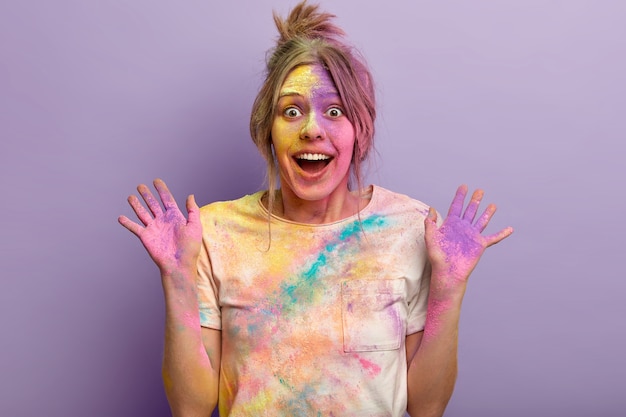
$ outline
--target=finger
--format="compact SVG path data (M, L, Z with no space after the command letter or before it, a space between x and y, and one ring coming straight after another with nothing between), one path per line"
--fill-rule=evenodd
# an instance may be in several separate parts
M151 192L146 185L142 184L137 187L138 191L146 203L151 212L155 217L162 214L163 211L158 201Z
M171 209L178 209L178 206L174 198L163 180L156 178L153 183L161 199L166 210Z
M503 229L497 233L484 237L487 245L485 246L488 247L498 243L509 236L513 233L513 229L512 227L508 227L504 229Z
M463 185L459 186L457 190L454 198L451 204L448 212L448 216L455 216L460 217L462 210L466 194L467 194L467 187L464 183Z
M128 230L134 234L138 237L140 237L140 235L143 229L140 225L134 222L125 216L124 217L123 215L118 217L118 222Z
M148 224L153 218L151 214L144 207L136 196L132 195L128 197L128 201L131 206L139 219L144 225L148 225Z
M424 233L427 240L430 235L436 231L437 227L437 212L433 207L429 207L428 215L424 218L424 226L425 228Z
M191 223L199 223L199 208L195 200L195 196L193 195L189 195L186 201L186 206L188 214L188 224Z
M489 204L483 213L476 222L475 226L481 233L486 228L491 218L496 211L496 205L494 204Z
M482 189L476 189L473 194L463 216L463 220L467 220L471 223L473 222L477 211L484 194Z

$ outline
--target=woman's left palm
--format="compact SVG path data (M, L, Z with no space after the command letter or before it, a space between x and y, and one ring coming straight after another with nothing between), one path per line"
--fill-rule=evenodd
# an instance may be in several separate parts
M483 190L476 190L473 194L467 207L463 213L464 202L467 192L467 187L463 185L458 188L449 210L446 218L441 226L437 228L436 223L436 213L432 207L425 221L425 242L433 271L439 276L445 276L450 284L465 282L475 267L486 248L499 242L511 234L513 229L508 227L494 234L485 236L481 234L487 226L496 209L496 205L490 204L474 223L479 204L483 196Z

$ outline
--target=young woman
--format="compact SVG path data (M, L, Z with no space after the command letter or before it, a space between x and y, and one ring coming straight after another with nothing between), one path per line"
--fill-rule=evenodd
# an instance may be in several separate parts
M148 209L133 195L128 200L142 224L121 216L119 222L139 237L160 270L166 303L166 327L163 375L167 394L174 416L208 416L218 404L221 416L405 416L441 416L452 393L456 376L457 336L461 304L469 276L485 249L512 234L511 227L489 236L481 235L496 209L491 204L475 219L483 193L477 189L464 210L467 187L459 186L445 221L440 221L436 212L423 203L376 186L362 187L360 167L372 147L376 107L370 73L356 52L342 41L343 31L331 22L333 16L303 2L295 7L286 20L274 17L281 37L268 61L266 80L254 104L250 124L252 137L268 165L268 189L233 201L214 203L199 209L192 195L187 200L188 219L182 214L162 180L153 182L163 206L144 184L137 187Z

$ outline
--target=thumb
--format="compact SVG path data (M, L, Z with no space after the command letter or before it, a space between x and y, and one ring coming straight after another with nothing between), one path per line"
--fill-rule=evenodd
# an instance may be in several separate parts
M193 195L189 195L186 201L186 206L188 214L188 223L198 223L199 221L199 207L196 202L195 200L195 196L192 194Z
M436 210L432 207L429 207L428 214L424 219L425 235L429 235L436 229L437 225L436 226L437 218L437 214Z

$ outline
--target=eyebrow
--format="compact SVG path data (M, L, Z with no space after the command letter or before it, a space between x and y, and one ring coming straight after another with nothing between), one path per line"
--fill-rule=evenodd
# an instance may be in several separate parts
M290 91L288 90L283 92L281 91L279 95L279 98L290 96L301 96L301 94L295 91Z

